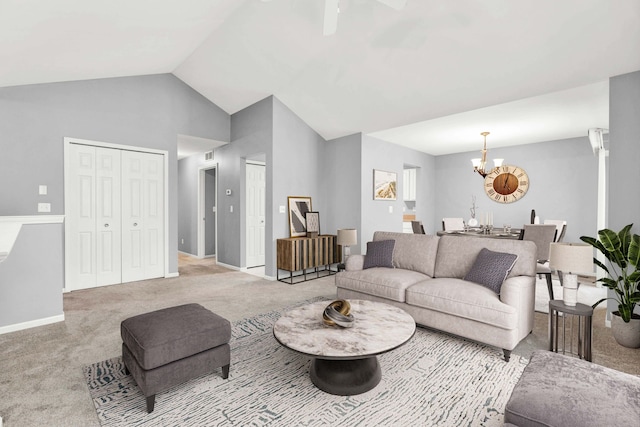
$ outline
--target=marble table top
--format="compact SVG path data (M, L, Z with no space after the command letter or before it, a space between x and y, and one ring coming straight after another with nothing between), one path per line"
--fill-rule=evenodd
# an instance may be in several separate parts
M304 354L325 359L354 359L377 355L393 349L403 344L413 336L417 325L412 317L402 309L384 303L362 300L348 300L351 305L351 312L355 319L354 327L346 328L335 326L328 326L323 323L323 311L331 301L327 300L302 306L285 313L274 325L273 332L276 339L284 346Z

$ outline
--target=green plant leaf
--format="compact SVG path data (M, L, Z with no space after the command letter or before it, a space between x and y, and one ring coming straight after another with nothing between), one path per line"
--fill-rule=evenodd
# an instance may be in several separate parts
M628 252L629 246L631 239L631 235L630 231L633 225L634 224L628 224L628 225L622 228L618 233L618 237L620 241L620 247L623 254L627 254Z
M640 292L635 292L630 296L629 301L634 304L640 303Z
M592 305L592 309L593 307L594 309L601 303L611 298L603 298L601 299Z
M623 321L627 323L630 321L631 317L631 311L629 306L623 304L619 304L618 306L618 310Z
M604 277L599 279L598 280L606 286L612 289L613 289L617 288L618 284L616 281L608 277Z
M607 229L603 229L598 232L599 239L606 250L610 255L607 258L614 262L623 269L626 268L626 261L624 256L621 250L621 242L618 236L618 234L611 230Z
M635 270L634 272L627 277L627 280L632 283L638 283L639 280L640 282L640 270Z
M594 247L603 254L609 258L609 251L603 246L601 242L596 239L592 237L586 236L581 236L580 239L584 242L589 244Z
M610 274L609 270L608 269L605 264L604 264L597 259L595 257L593 260L594 264L598 266L602 269L608 274Z
M634 234L631 240L628 250L628 255L629 263L636 268L640 266L640 235Z

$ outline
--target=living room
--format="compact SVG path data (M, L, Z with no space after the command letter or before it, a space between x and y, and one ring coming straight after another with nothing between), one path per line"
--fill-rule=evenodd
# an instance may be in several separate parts
M481 178L474 174L469 159L477 157L482 146L480 130L473 132L478 146L437 156L386 141L371 134L385 128L354 128L337 136L321 135L311 121L304 120L296 106L285 101L290 94L274 90L253 95L253 101L223 108L213 101L217 83L199 93L189 82L187 67L176 73L161 67L129 68L101 73L99 60L81 78L55 73L55 60L36 60L20 72L14 60L11 77L0 83L0 110L4 119L0 125L0 179L5 183L0 190L0 216L38 216L38 203L50 203L50 215L64 215L64 137L166 151L168 159L166 277L178 274L178 254L194 235L196 216L193 212L183 232L180 228L181 196L176 148L180 134L227 143L214 150L218 176L219 224L217 261L238 270L244 268L242 178L244 159L258 153L265 153L267 176L265 276L276 277L275 239L289 236L287 215L279 212L289 196L311 196L314 209L320 212L321 230L329 234L346 227L359 229L359 244L351 248L354 254L362 253L377 230L400 231L402 225L403 201L381 202L372 199L374 168L399 173L408 164L419 168L416 213L430 235L439 230L442 217L455 215L468 219L472 196L476 196L479 212L492 212L497 226L507 223L516 226L527 222L532 208L543 218L566 219L569 224L565 241L576 242L583 235L595 235L597 228L597 161L585 132L581 136L535 141L512 147L492 145L496 132L488 137L489 158L502 158L526 169L533 183L526 197L514 204L500 205L485 198ZM640 179L634 160L639 156L640 65L635 50L625 50L629 45L637 47L637 30L621 31L618 18L603 18L606 2L591 2L585 5L571 5L604 28L596 29L611 44L600 46L595 55L582 45L581 55L571 60L575 69L599 69L586 76L567 71L555 79L552 71L545 80L551 83L530 88L506 84L512 81L529 79L529 74L515 78L523 63L498 72L487 63L479 63L472 75L487 67L483 89L464 86L470 93L451 96L446 115L595 83L605 83L609 94L609 134L607 226L613 230L637 221L640 201L629 197L629 186ZM55 274L44 277L57 294L20 294L21 276L12 276L3 295L1 327L63 315L64 270L60 267ZM426 93L416 97L406 93L387 100L371 115L381 118L389 108L407 116L395 126L438 116ZM289 16L298 13L290 1L241 2L240 10L226 10L230 24L238 24L243 12L258 10L276 23L279 18L263 8L272 7ZM62 224L50 226L58 261L64 262ZM473 91L490 92L507 75L504 92L495 91L481 103L468 101ZM630 1L617 12L637 24L638 5ZM617 69L614 58L598 59L606 51L622 46L617 55L627 59ZM425 103L424 116L403 106L403 96L415 104ZM29 80L29 70L51 71L47 78ZM194 47L205 39L217 43L202 26ZM424 12L424 7L408 1L406 13ZM333 120L341 123L342 111L335 108ZM48 195L38 195L39 185L47 185ZM383 5L370 12L379 19ZM20 318L22 312L33 310L29 319ZM75 58L76 63L92 63L90 55L87 60ZM40 245L36 235L27 247ZM566 10L565 20L578 19ZM16 58L16 52L7 50L7 58ZM232 84L219 90L233 93ZM228 36L238 36L242 25ZM451 69L471 69L455 64ZM603 61L612 66L601 70ZM439 15L447 9L442 4Z

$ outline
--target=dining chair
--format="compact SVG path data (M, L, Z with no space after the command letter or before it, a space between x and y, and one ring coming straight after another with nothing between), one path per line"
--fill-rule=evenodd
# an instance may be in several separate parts
M563 240L566 230L566 228L567 222L563 220L555 220L547 219L542 222L545 224L552 224L556 225L557 232L556 237L554 241L555 243L560 242Z
M552 272L547 263L549 256L550 248L550 244L554 242L557 230L555 224L524 224L523 227L522 240L532 241L535 243L537 250L536 259L537 257L536 270L536 275L544 275L546 279L550 300L554 299L552 283Z
M464 228L464 222L463 218L443 218L442 225L443 223L443 231L456 230L463 230Z
M412 229L414 234L425 234L424 228L421 221L411 221Z

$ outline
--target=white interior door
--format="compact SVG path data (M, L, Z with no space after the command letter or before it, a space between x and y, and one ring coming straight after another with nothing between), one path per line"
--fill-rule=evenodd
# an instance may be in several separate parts
M164 161L161 155L123 150L122 156L122 281L127 282L164 276L164 189Z
M265 213L266 195L266 167L262 165L246 163L246 245L247 249L246 256L246 264L247 268L265 265L265 221L266 217Z
M121 152L117 150L96 147L96 275L96 285L100 286L121 283L121 194Z

